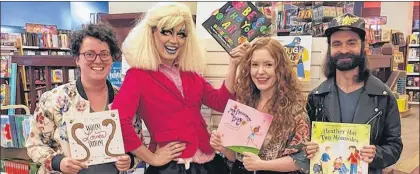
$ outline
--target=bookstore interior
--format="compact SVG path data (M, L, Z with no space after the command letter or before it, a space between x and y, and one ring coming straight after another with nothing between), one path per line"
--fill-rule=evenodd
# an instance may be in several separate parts
M156 2L113 2L94 2L86 3L87 12L83 12L84 17L78 14L83 2L1 2L1 111L1 171L11 173L36 173L40 164L33 163L27 155L24 145L29 133L30 121L40 97L43 93L63 84L76 80L80 75L73 58L69 47L72 30L82 27L88 23L97 23L104 22L110 25L115 32L120 45L137 20L141 20L148 8ZM298 75L304 86L304 91L308 93L325 79L322 74L322 63L328 46L324 32L333 18L348 13L361 17L365 20L366 40L365 49L372 73L389 86L396 96L402 121L406 118L417 117L417 141L418 139L418 108L420 104L420 73L419 18L420 14L418 2L385 2L341 1L315 2L311 1L285 2L258 1L253 3L258 10L270 20L271 24L267 31L285 46L293 44L298 37L301 46L305 47L308 54L301 60L305 66L303 75ZM198 33L203 35L202 43L206 53L206 68L203 73L204 78L215 87L220 87L226 74L228 62L228 54L208 33L202 26L204 21L210 16L212 11L223 6L224 2L213 3L214 9L209 9L208 2L183 2L191 9ZM119 87L122 83L126 69L125 62L120 60L114 62L108 77L112 84ZM208 123L210 129L214 129L220 120L221 114L203 106L202 115ZM58 9L56 13L45 8L54 8L56 4ZM286 49L289 55L294 54L292 49ZM26 11L18 15L16 11ZM404 9L399 10L395 5ZM105 10L99 11L103 6Z

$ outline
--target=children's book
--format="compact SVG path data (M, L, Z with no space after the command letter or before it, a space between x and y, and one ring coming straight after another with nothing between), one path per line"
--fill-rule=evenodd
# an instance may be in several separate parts
M51 71L52 78L52 82L55 83L59 83L63 82L63 73L61 69L56 69Z
M368 164L361 160L360 151L364 145L369 145L370 139L370 124L357 124L339 123L317 122L312 122L312 134L311 141L319 144L319 150L310 161L310 173L313 174L332 173L345 174L349 173L360 174L368 174Z
M244 42L251 42L255 38L263 34L267 34L269 32L269 28L272 22L263 14L249 1L228 1L225 5L218 9L213 12L213 13L202 25L229 54L232 50L232 49Z
M223 146L228 148L238 153L249 152L256 154L258 154L260 149L267 134L270 126L274 116L267 114L263 113L253 108L235 101L233 100L229 100L226 106L221 120L218 127L218 132L222 134L222 140Z
M116 161L116 157L125 154L120 124L118 112L116 109L108 111L89 113L77 116L73 116L63 124L67 124L67 129L69 134L69 138L71 157L86 163L88 165L93 165L107 163Z
M118 87L121 87L122 81L121 70L122 72L122 66L121 62L114 62L112 65L109 75L107 77L111 84Z

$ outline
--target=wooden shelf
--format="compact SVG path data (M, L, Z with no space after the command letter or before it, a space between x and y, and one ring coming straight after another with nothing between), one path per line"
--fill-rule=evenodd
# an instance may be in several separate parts
M72 56L60 55L35 55L31 56L13 56L12 61L12 63L17 63L18 65L22 65L41 66L76 66L75 60Z
M386 68L391 67L392 63L392 61L393 55L368 55L369 62L370 68L374 69L381 68Z
M28 49L41 50L61 50L70 51L70 48L54 48L46 47L30 46L25 46L21 47L24 49Z
M412 73L407 73L408 76L416 76L420 75L420 72L410 72Z
M33 114L38 100L40 90L47 91L53 89L56 84L60 85L69 82L69 69L75 69L76 67L75 59L71 56L53 55L38 55L34 56L12 56L12 63L17 63L19 68L25 67L27 81L26 82L27 88L21 88L23 81L20 69L18 72L16 89L17 93L16 98L16 104L26 104L26 100L25 95L29 94L30 97L28 103L30 103L30 114ZM63 73L63 82L57 83L53 83L51 79L51 69L61 69ZM40 81L38 77L33 76L37 74L41 75L40 70L44 71L42 73L44 81ZM35 73L36 70L39 73Z
M407 90L420 90L420 87L406 87Z
M408 104L413 105L420 105L420 102L408 102Z
M411 61L418 61L416 62L420 61L420 58L410 57L406 60L409 61L413 62Z

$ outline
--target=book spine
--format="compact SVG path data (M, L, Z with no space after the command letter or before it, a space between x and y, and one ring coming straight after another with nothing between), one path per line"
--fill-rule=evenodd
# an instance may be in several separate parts
M17 65L16 63L12 63L11 67L10 84L10 105L15 105L16 99L16 90L17 72ZM9 109L8 111L8 115L14 115L15 113L15 109Z

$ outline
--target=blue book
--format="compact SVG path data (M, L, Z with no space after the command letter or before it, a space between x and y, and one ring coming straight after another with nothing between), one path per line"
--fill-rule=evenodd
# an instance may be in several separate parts
M122 82L121 75L121 68L122 70L121 62L114 62L112 65L109 75L108 74L107 78L111 83L113 85L119 87L121 87Z

